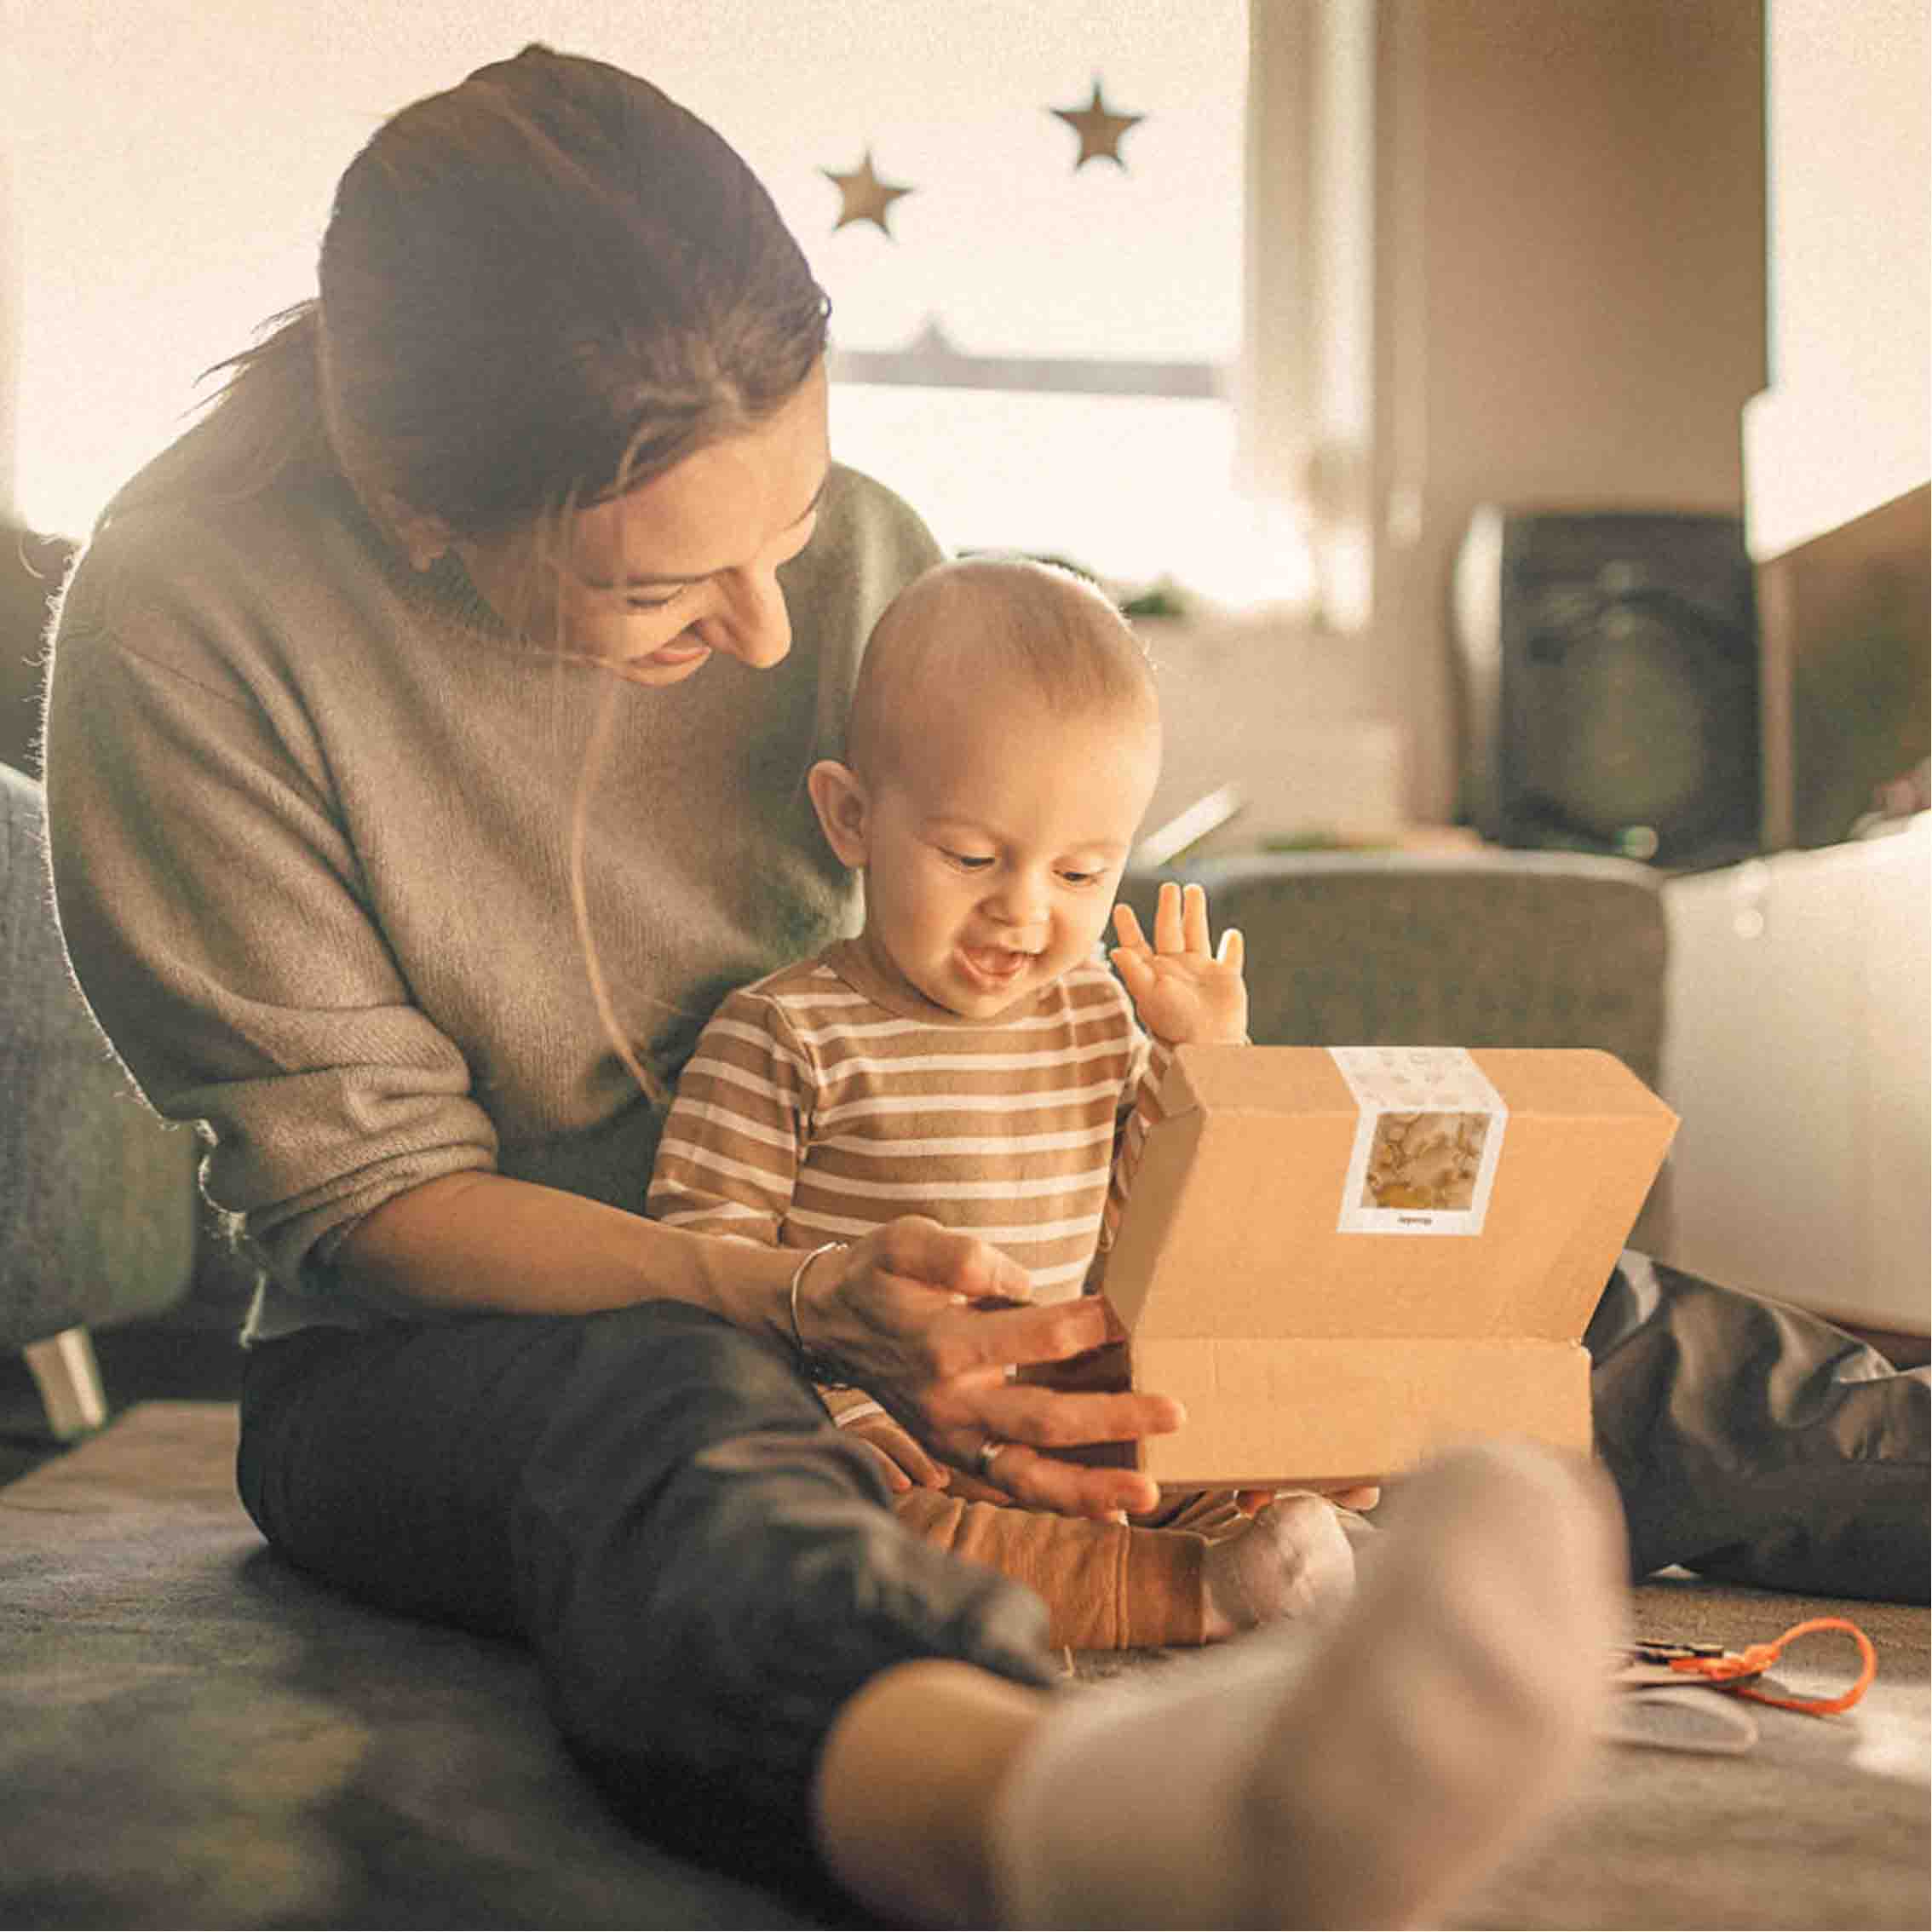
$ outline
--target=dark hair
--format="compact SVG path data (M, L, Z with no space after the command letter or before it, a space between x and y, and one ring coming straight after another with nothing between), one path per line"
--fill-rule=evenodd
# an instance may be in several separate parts
M478 537L635 486L700 447L757 423L794 394L825 348L828 302L762 185L722 137L651 84L616 67L535 44L397 112L382 124L342 175L320 250L318 297L273 319L267 338L231 359L216 407L224 433L139 489L189 486L250 494L296 465L340 469L371 497L437 520L456 538Z

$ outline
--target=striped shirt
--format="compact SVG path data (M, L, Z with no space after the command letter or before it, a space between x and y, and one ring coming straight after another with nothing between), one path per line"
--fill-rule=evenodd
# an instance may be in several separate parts
M942 1015L883 983L854 942L845 941L729 995L699 1038L666 1122L650 1187L647 1212L670 1225L799 1248L858 1238L898 1215L919 1213L994 1243L1031 1272L1038 1300L1067 1299L1082 1291L1097 1253L1109 1245L1129 1175L1155 1114L1155 1093L1170 1055L1138 1027L1124 989L1099 960L1077 966L1024 1004L990 1022Z

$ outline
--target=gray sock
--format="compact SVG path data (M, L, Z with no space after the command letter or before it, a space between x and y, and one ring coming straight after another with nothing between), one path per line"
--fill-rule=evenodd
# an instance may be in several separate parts
M1613 1493L1594 1470L1536 1448L1510 1446L1460 1452L1411 1479L1352 1607L1338 1621L1270 1626L1136 1683L1065 1692L1011 1774L996 1808L992 1848L1006 1924L1016 1926L1380 1926L1418 1924L1483 1876L1561 1796L1591 1744L1623 1605L1624 1545Z
M1269 1623L1333 1613L1345 1604L1354 1588L1356 1561L1339 1511L1324 1498L1310 1492L1280 1495L1239 1530L1211 1544L1204 1562L1210 1635L1223 1635Z

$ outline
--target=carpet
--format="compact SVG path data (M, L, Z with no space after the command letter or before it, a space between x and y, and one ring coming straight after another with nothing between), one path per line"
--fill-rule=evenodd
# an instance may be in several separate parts
M101 1435L0 1491L0 1923L10 1927L802 1927L823 1923L768 1892L661 1854L618 1823L553 1739L531 1665L518 1649L360 1608L289 1572L267 1554L233 1496L232 1404L151 1402L134 1407ZM1665 1576L1636 1592L1636 1624L1649 1636L1739 1644L1768 1639L1810 1614L1849 1615L1877 1646L1879 1676L1862 1705L1830 1719L1751 1706L1761 1734L1749 1753L1725 1758L1607 1744L1552 1821L1453 1917L1459 1927L1923 1927L1929 1921L1927 1611L1907 1606L1804 1600ZM1777 1672L1795 1694L1831 1695L1856 1667L1849 1642L1826 1636L1797 1647ZM1183 1666L1161 1653L1076 1659L1082 1682Z

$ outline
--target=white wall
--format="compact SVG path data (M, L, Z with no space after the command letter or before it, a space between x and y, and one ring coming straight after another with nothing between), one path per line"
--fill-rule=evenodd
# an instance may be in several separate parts
M1377 91L1377 449L1379 503L1374 704L1408 720L1416 747L1411 797L1420 817L1441 815L1453 799L1455 759L1446 610L1451 561L1473 509L1486 500L1551 509L1673 508L1738 512L1743 497L1739 413L1763 382L1765 241L1759 0L1384 0Z
M1760 559L1776 555L1900 496L1932 476L1932 112L1926 0L1767 0L1771 279L1770 385L1746 411L1745 428L1751 548Z
M632 67L718 126L763 179L833 297L836 336L844 347L898 348L937 307L957 343L975 352L1228 359L1239 332L1239 193L1203 185L1238 183L1245 0L0 0L0 49L11 97L0 101L0 164L12 158L20 298L19 506L33 523L78 535L117 482L179 428L199 371L244 346L259 320L313 292L314 253L336 178L383 116L533 39ZM1123 144L1131 167L1073 166L1075 136L1046 110L1084 103L1097 71L1113 104L1147 115ZM870 142L881 174L917 187L892 211L893 239L863 223L833 231L839 196L819 169L850 170Z
M20 256L9 145L0 140L0 517L10 512L14 502L14 469L17 429L18 384L14 378L19 359ZM0 92L0 109L4 109L6 95Z
M1223 785L1232 785L1242 798L1243 815L1198 849L1204 853L1252 847L1262 838L1314 836L1379 843L1401 831L1410 744L1400 718L1377 716L1366 708L1361 693L1361 638L1293 620L1263 617L1142 623L1160 689L1165 744L1162 776L1146 821L1149 832Z
M1672 1238L1665 1257L1692 1271L1875 1328L1924 1334L1932 1320L1932 1243L1928 1218L1932 1176L1927 1073L1932 992L1927 945L1932 915L1932 814L1922 814L1894 835L1774 857L1669 882L1665 891L1671 948L1663 1093L1682 1116L1670 1159Z

